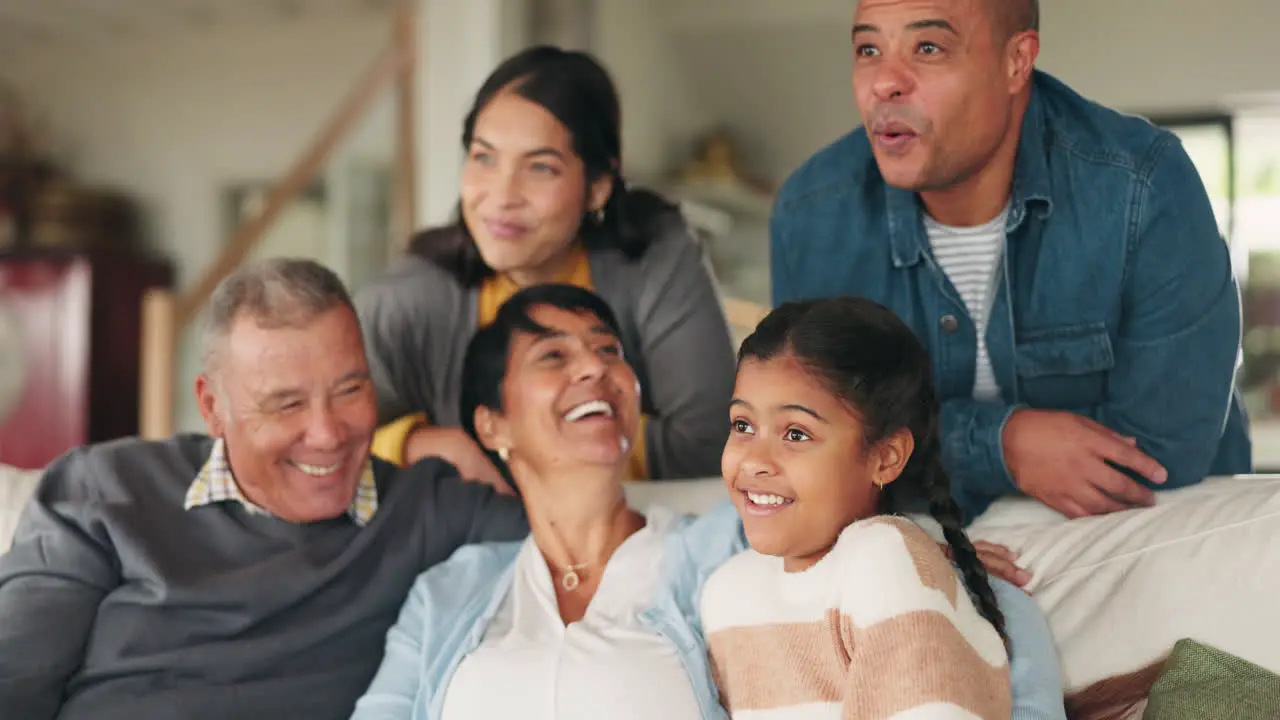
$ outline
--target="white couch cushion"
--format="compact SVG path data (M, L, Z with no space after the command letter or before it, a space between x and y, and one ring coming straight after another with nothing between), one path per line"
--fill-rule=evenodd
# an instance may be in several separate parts
M970 528L970 537L1007 545L1020 553L1019 564L1034 574L1028 587L1045 613L1057 641L1064 672L1064 687L1074 691L1100 679L1138 669L1165 657L1180 638L1196 639L1280 673L1280 647L1275 630L1274 608L1280 595L1280 476L1212 478L1199 485L1159 494L1156 507L1069 521L1029 498L1003 499Z
M23 470L8 466L0 465L0 555L9 549L19 516L33 492L40 476L41 471Z
M652 505L660 505L682 514L701 514L716 504L728 498L727 492L720 478L674 481L642 481L630 482L625 485L626 496L630 506L642 512Z

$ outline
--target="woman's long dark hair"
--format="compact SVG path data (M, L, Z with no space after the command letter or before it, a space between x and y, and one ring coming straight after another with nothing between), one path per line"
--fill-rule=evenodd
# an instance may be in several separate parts
M738 362L748 359L764 360L791 355L863 420L864 441L869 448L903 428L910 430L916 446L899 478L884 487L878 511L882 513L903 513L926 502L930 514L938 521L969 593L983 616L1005 637L1004 622L985 569L963 528L961 513L951 494L949 477L943 468L939 435L940 406L933 386L929 354L911 330L890 310L867 299L846 297L784 304L770 313L741 345Z
M570 132L574 151L584 164L588 186L603 176L612 177L612 192L599 220L585 213L579 235L586 249L619 249L629 260L641 257L653 238L655 222L661 217L678 215L678 208L653 192L629 189L621 176L621 122L619 98L609 74L590 54L564 50L551 46L531 46L501 63L483 83L465 120L462 139L464 149L470 149L478 116L496 95L508 90L546 109ZM467 287L475 287L494 272L484 262L460 211L452 224L419 232L410 242L410 251L442 267Z
M475 423L475 413L479 406L502 412L502 386L505 378L512 339L518 331L542 336L552 331L533 320L532 313L536 307L547 306L578 313L589 313L597 318L620 339L621 333L619 323L608 304L596 294L577 286L561 284L542 284L523 288L510 297L499 309L493 322L480 329L472 338L466 350L461 382L460 417L463 430L479 444ZM486 454L513 488L517 489L506 463L493 451L485 449Z

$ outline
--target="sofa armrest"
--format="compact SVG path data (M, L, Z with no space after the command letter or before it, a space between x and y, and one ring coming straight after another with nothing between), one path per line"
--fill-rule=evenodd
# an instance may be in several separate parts
M0 464L0 554L8 552L19 518L29 499L33 493L41 475L39 470L25 470Z

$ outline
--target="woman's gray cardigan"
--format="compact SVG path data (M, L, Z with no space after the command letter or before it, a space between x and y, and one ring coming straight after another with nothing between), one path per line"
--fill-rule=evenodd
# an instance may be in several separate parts
M678 217L661 221L658 234L640 259L631 261L614 249L588 252L593 287L614 311L623 330L623 348L641 383L643 408L649 418L645 437L649 475L656 480L720 475L720 458L728 432L728 406L735 379L735 357L726 317L699 249ZM464 288L453 276L430 261L409 254L395 263L387 274L362 290L356 299L378 400L380 422L386 423L410 413L425 412L434 425L459 426L461 373L466 346L477 326L477 288Z

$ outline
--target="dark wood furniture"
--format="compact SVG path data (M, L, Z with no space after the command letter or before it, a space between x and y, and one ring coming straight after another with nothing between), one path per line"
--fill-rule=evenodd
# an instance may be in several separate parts
M61 454L80 445L134 435L138 430L141 299L148 289L172 285L172 268L164 261L119 251L24 250L0 253L0 463L26 468L42 468Z

